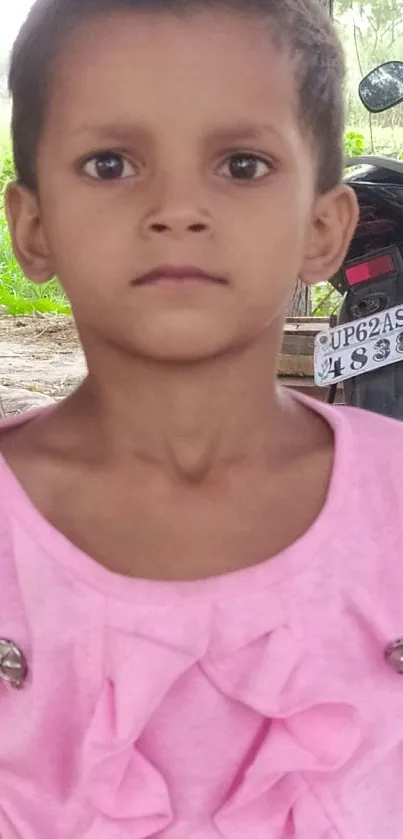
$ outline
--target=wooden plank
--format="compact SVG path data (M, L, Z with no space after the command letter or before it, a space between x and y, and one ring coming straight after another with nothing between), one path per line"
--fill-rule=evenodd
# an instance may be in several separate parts
M282 354L289 356L308 356L313 357L315 339L315 335L294 334L284 333L282 349Z
M313 359L315 338L318 333L327 327L329 321L327 318L288 318L284 329L282 349L279 364L279 375L293 377L313 377Z
M283 332L293 334L298 332L304 334L315 334L327 328L328 326L328 319L299 319L298 322L296 320L292 321L287 320Z
M306 377L313 378L313 360L312 355L303 354L301 355L295 355L282 353L279 362L278 375L286 377Z

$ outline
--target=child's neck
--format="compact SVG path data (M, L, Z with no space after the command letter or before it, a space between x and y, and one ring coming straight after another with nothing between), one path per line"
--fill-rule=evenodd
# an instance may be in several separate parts
M89 356L90 375L85 385L65 403L3 438L3 453L37 509L68 539L106 567L121 574L159 579L199 579L235 571L278 553L306 532L324 504L333 462L333 439L331 430L319 416L276 389L275 378L276 352L264 339L241 353L203 365L171 369L150 365L93 365ZM101 368L105 381L96 371Z
M90 377L74 399L74 410L92 417L92 428L96 417L100 436L114 458L134 456L158 463L166 470L171 470L189 481L199 481L213 470L237 461L253 459L272 448L273 455L290 432L287 420L293 414L284 406L284 398L276 387L278 336L271 333L247 348L202 364L163 365L131 360L127 366L119 359L109 358L109 370L102 364L102 377L89 352L88 357Z

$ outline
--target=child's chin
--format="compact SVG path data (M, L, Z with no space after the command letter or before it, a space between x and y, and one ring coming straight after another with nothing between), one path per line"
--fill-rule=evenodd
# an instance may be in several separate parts
M205 324L196 324L194 322L187 325L178 325L176 329L160 326L158 331L152 329L142 331L136 335L136 348L142 356L168 363L192 363L201 362L221 354L228 350L233 343L231 336L223 334L222 328L217 330Z
M142 356L153 360L171 364L201 363L222 354L227 348L215 342L195 341L193 336L193 339L186 342L167 340L161 340L151 343L142 342L142 344L139 348Z

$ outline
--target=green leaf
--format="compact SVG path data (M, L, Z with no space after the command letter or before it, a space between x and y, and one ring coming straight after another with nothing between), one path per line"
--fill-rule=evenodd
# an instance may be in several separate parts
M347 157L358 157L364 154L365 148L365 144L364 135L358 132L353 131L349 131L345 134L344 143L345 149L345 153Z

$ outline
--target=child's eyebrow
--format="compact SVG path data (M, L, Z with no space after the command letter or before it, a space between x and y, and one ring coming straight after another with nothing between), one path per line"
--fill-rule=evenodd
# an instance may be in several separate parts
M149 141L152 133L143 126L121 121L117 121L112 123L83 123L71 131L72 138L89 138L93 139L95 137L100 140L119 140L123 143L133 141L133 139Z
M143 125L121 121L110 123L83 123L71 132L72 138L95 138L99 140L117 141L123 144L132 142L155 143L158 139L152 128L148 128ZM245 123L217 126L206 131L204 139L208 143L217 143L227 144L245 141L260 141L267 140L268 135L275 137L279 140L284 141L284 135L274 124L266 123Z
M209 139L216 142L239 142L243 140L260 141L267 139L268 135L274 136L283 142L284 136L274 124L266 123L240 123L235 125L229 126L215 127L212 131L208 132Z

